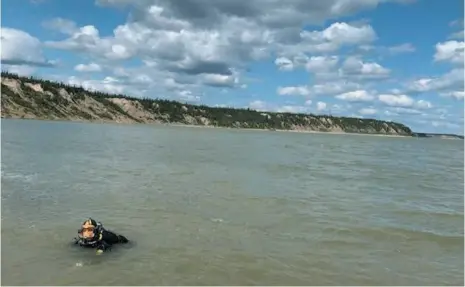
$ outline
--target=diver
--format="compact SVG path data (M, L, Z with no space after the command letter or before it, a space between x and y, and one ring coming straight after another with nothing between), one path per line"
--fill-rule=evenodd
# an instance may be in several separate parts
M109 249L115 244L124 244L130 242L125 236L116 234L115 233L105 229L101 223L89 218L88 220L84 221L81 227L78 231L78 237L74 239L74 244L78 244L81 246L86 247L97 248L97 254L100 254Z

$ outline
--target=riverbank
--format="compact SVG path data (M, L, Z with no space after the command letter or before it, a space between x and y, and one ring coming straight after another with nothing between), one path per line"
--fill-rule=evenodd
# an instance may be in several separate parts
M265 132L295 133L306 134L312 134L335 135L347 135L377 137L402 138L412 138L412 136L399 135L379 134L356 133L338 132L326 132L306 130L272 130L268 129L246 128L236 128L216 126L188 125L189 124L169 123L156 122L148 123L140 123L118 122L107 120L98 121L80 120L73 120L73 121L61 119L47 119L29 118L25 118L1 117L1 120L10 120L33 120L38 121L61 122L79 123L100 124L122 125L126 126L131 125L146 125L163 126L185 128L196 128L203 129L201 128L212 129L221 129L242 131Z
M222 108L185 104L176 101L131 98L123 95L113 95L89 91L79 87L70 86L60 83L31 78L26 78L3 72L1 81L2 87L2 118L14 118L48 120L60 120L82 122L91 122L129 124L135 123L146 124L157 124L186 125L192 127L206 127L263 130L282 131L306 133L356 134L384 136L413 136L410 128L400 123L376 120L322 115L264 112L247 109Z

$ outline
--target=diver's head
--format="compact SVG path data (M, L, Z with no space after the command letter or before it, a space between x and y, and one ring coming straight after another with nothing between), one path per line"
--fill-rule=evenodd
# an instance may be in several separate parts
M98 224L94 219L90 218L82 223L81 228L78 233L79 233L79 236L84 239L91 239L95 237L97 229Z

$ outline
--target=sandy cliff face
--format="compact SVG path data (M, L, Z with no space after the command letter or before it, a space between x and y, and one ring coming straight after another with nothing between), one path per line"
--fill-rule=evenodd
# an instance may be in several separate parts
M231 119L230 124L226 125L233 128L248 128L281 129L304 131L349 132L400 135L411 135L411 131L401 124L368 120L305 115L288 115L268 113L260 113L251 111L247 113L254 113L255 118L262 117L263 121L259 124L249 121L245 118L235 118L225 110L218 110L214 112L209 108L197 106L179 104L161 107L159 103L152 101L142 101L135 99L97 97L91 93L56 84L45 84L12 78L2 77L1 117L8 118L47 119L58 120L107 122L126 123L172 123L207 126L226 126L217 119L224 116ZM273 127L268 123L273 120Z

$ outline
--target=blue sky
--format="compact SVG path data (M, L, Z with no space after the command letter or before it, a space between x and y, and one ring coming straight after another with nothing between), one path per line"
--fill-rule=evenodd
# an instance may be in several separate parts
M283 111L365 117L403 122L417 131L457 133L463 134L463 52L463 0L415 0L371 0L279 1L271 0L179 1L157 0L85 0L75 1L41 0L2 1L2 70L57 80L94 89L140 97L163 97L190 103L251 108L272 111Z

